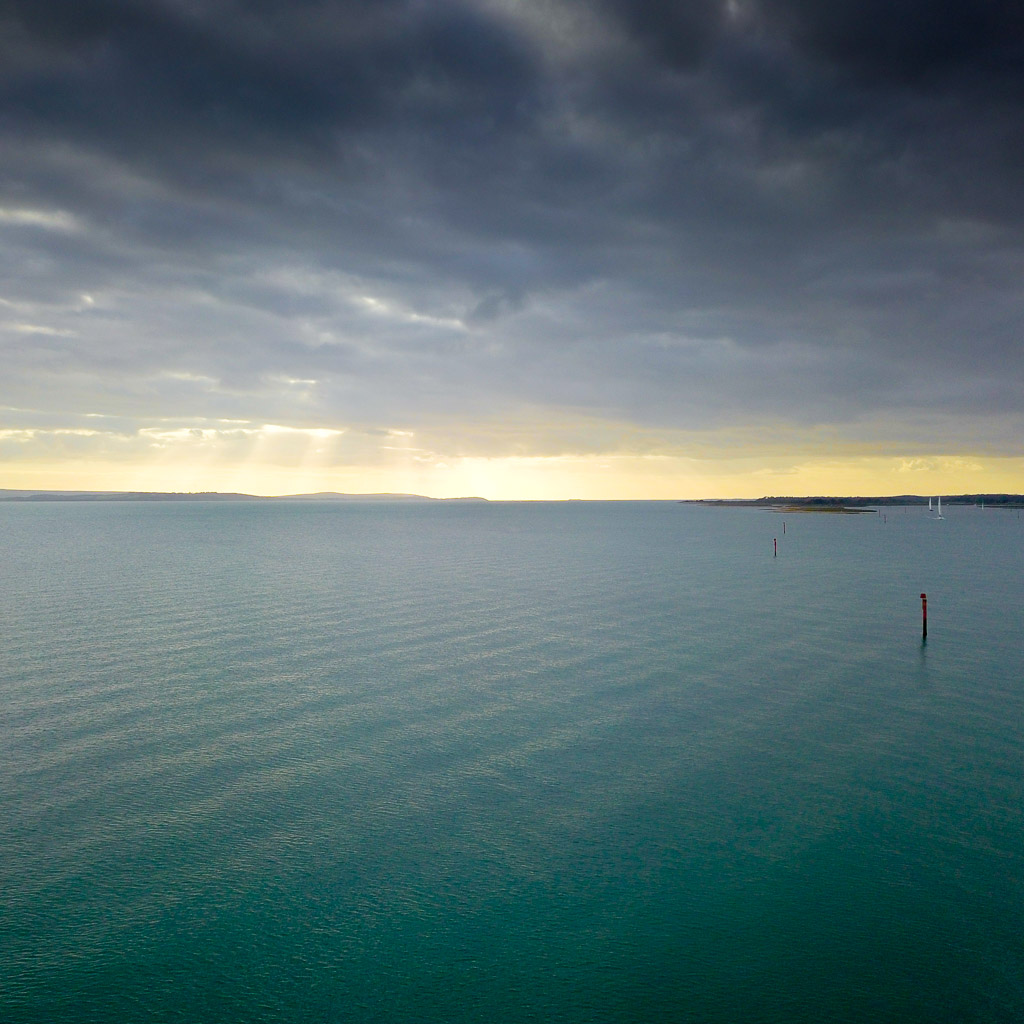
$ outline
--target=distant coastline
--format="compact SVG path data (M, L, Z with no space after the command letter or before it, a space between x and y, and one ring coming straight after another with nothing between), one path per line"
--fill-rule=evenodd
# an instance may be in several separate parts
M266 502L367 502L424 503L447 502L483 503L490 499L477 496L438 498L412 493L379 492L375 493L318 492L281 495L259 495L237 492L188 492L0 489L0 502L112 502L135 501L171 502L192 501L229 502L249 501ZM755 508L791 512L819 512L839 514L853 514L875 511L878 507L928 505L928 495L894 495L890 496L767 496L750 499L679 499L677 503L715 507ZM1024 494L991 493L941 496L945 505L982 505L993 508L1024 509Z
M904 494L891 496L769 496L753 499L688 499L680 503L722 507L746 507L798 513L803 512L816 512L840 514L855 514L874 511L879 507L927 505L934 497ZM973 505L986 507L1019 509L1024 507L1024 495L1000 493L941 496L945 505Z
M0 501L27 502L90 502L133 501L247 501L364 502L486 502L484 497L435 498L423 495L403 493L361 493L321 492L270 496L233 492L78 491L66 490L36 490L0 489Z

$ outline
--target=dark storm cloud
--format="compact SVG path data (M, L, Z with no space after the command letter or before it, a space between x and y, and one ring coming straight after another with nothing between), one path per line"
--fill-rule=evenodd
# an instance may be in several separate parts
M146 0L97 0L84 5L74 1L15 2L6 4L5 45L4 105L11 121L24 130L45 134L57 132L142 159L136 148L166 156L180 146L191 156L242 152L306 158L335 156L352 129L413 118L443 124L478 112L498 126L514 118L529 84L529 64L517 40L468 8L384 0L276 4L226 3L190 8Z
M770 15L791 31L798 46L807 53L877 85L902 84L929 85L951 77L982 78L994 82L1004 78L1015 90L1020 86L1020 47L1024 22L1024 10L1013 0L955 0L937 5L926 0L838 0L825 4L809 0L791 0L774 6Z
M673 428L748 418L842 423L944 403L952 414L1014 413L1024 407L1020 351L1024 249L1024 22L1018 5L996 0L934 4L919 0L693 0L687 3L371 0L367 1L8 0L0 5L0 131L6 156L0 191L3 342L11 393L84 411L90 401L125 416L154 412L269 417L296 423L415 421L440 406L447 413L540 406ZM290 380L317 380L300 401Z
M717 0L693 0L687 3L665 3L654 0L605 0L607 9L620 23L623 29L666 64L676 69L689 69L696 65L707 53L726 17L726 8Z

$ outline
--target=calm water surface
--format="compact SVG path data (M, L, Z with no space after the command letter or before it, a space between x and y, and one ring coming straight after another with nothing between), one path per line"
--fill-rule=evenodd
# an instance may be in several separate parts
M942 523L918 508L861 516L787 515L753 511L652 503L349 505L120 503L116 504L0 504L0 799L0 1017L3 1021L702 1022L1019 1021L1024 1019L1024 523L1015 512L951 507ZM920 591L929 592L929 641L920 643Z

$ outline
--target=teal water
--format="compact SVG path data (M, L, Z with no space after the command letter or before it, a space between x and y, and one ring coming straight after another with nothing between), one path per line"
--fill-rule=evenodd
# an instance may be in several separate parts
M940 524L918 508L871 516L786 516L756 511L651 503L354 505L132 503L0 505L0 800L0 1018L4 1021L701 1022L1018 1021L1024 1019L1024 522L1013 512L951 507ZM929 592L929 640L920 643L920 591Z

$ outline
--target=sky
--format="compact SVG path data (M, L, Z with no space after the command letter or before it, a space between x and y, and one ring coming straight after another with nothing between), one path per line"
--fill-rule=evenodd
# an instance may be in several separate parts
M496 498L673 498L1024 491L1024 5L1011 0L172 0L0 0L0 488L404 492Z

